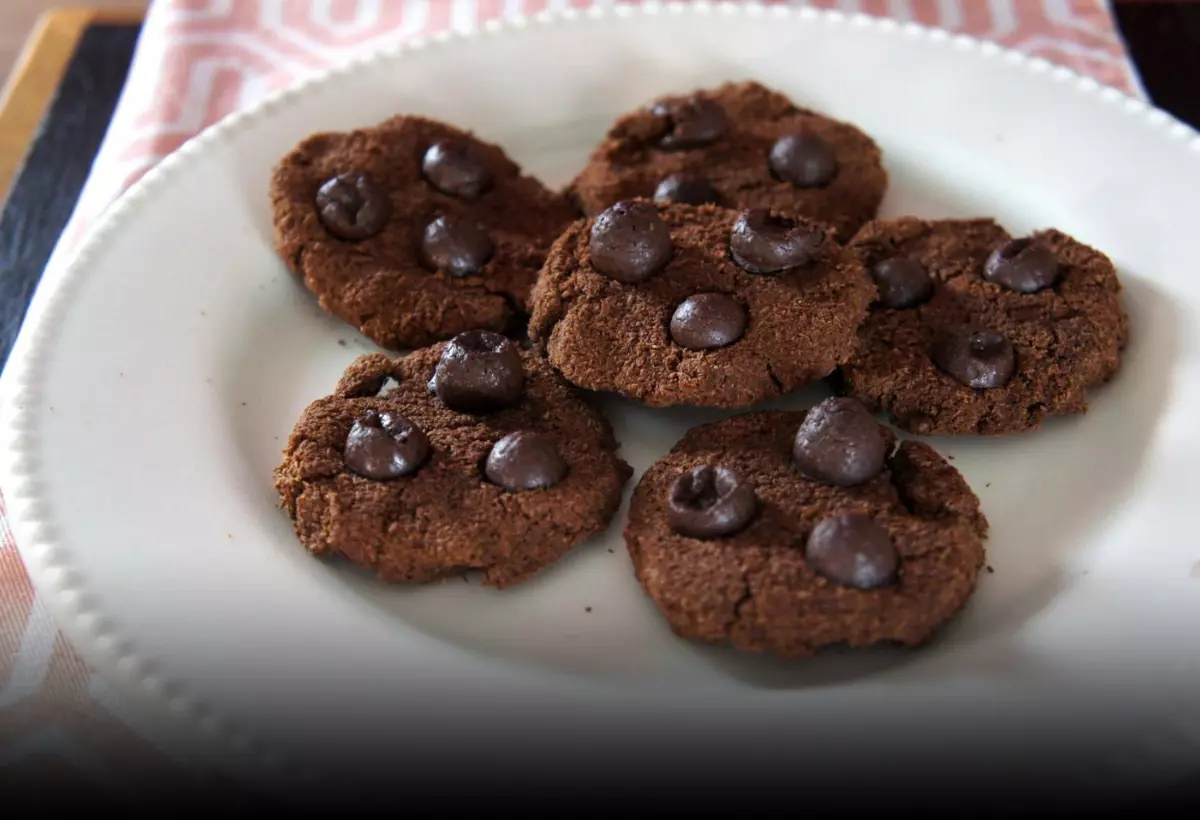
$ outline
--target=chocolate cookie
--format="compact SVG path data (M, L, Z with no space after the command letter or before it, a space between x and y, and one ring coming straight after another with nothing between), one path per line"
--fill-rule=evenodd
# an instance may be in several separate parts
M789 658L805 658L825 647L840 645L859 648L882 644L916 647L926 642L970 601L983 563L987 521L963 477L924 442L900 442L854 399L834 398L804 412L755 412L694 428L643 475L633 494L625 537L639 581L679 637Z
M296 425L273 479L299 540L315 556L336 556L373 571L385 582L423 583L472 570L482 570L485 584L502 589L526 580L608 525L618 507L631 470L617 455L617 444L606 421L578 397L540 358L493 332L470 331L394 362L380 353L361 357L348 368L332 395L310 404Z
M873 410L889 413L900 428L919 434L1008 434L1034 429L1050 415L1085 413L1087 392L1117 374L1129 335L1128 320L1119 300L1121 288L1112 262L1101 253L1054 229L1015 239L991 219L928 221L905 218L866 224L850 244L876 280L880 297L860 331L860 352L840 369L839 390L860 399Z
M554 245L536 289L529 329L530 337L570 382L591 390L616 392L651 406L689 405L717 407L744 407L827 376L853 353L858 327L876 290L855 255L831 240L825 225L762 210L734 211L711 206L670 205L638 200L619 204L596 217L575 222Z
M395 117L374 127L343 133L319 133L304 140L276 166L270 184L277 252L318 298L322 307L385 348L400 350L424 346L470 329L511 330L527 310L531 290L552 241L577 214L570 202L527 175L498 147L449 125L417 117Z
M595 215L620 200L643 198L686 204L712 203L731 208L764 207L829 223L845 242L861 224L875 216L888 183L879 147L858 128L799 107L785 96L751 81L662 98L618 120L592 155L588 165L568 188L586 215Z

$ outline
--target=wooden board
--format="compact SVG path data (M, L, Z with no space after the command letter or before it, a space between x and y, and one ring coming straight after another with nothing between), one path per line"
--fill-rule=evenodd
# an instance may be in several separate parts
M42 19L0 101L0 198L4 202L0 217L0 367L5 362L45 266L76 205L119 98L141 29L141 15L108 11L69 10L49 13Z
M127 9L91 8L52 10L40 18L0 95L0 208L5 201L13 179L21 166L33 137L53 98L81 37L88 27L98 23L139 24L142 18L142 10L131 6Z

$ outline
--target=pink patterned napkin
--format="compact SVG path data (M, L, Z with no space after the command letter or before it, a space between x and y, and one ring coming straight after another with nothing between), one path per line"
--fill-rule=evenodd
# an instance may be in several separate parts
M39 312L62 267L61 262L104 208L157 162L207 126L303 76L330 67L367 48L449 28L466 29L506 15L614 4L615 0L159 0L150 9L125 91L80 202L30 309L31 318ZM0 773L26 781L37 776L77 781L80 796L96 789L136 789L173 782L175 766L66 641L33 589L23 567L0 501ZM890 17L973 35L1055 62L1136 95L1142 93L1105 0L814 0L797 4Z

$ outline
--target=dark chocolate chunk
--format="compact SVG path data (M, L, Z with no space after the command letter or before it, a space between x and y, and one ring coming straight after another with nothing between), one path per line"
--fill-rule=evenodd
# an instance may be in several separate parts
M1060 277L1062 268L1054 253L1044 245L1027 238L1018 238L1010 241L993 251L985 262L983 275L985 279L1010 290L1022 293L1033 293L1054 286Z
M651 203L626 201L613 205L595 219L591 232L589 248L592 264L597 271L618 281L629 284L643 281L664 268L672 258L673 248L669 229Z
M828 184L836 176L838 165L834 152L829 143L812 134L788 134L776 141L767 156L771 169L778 178L801 188L819 188Z
M383 230L391 216L391 202L386 192L366 172L352 171L335 176L321 185L316 195L316 205L321 222L330 233L344 240L359 241L375 236Z
M939 368L964 385L976 389L988 389L1002 387L1008 383L1015 372L1016 360L1015 351L1011 343L1003 334L990 330L964 325L939 334L934 344L933 360Z
M733 471L722 466L700 466L685 472L676 479L670 490L668 502L669 525L678 533L700 539L719 538L735 534L747 527L757 511L758 501L752 486L742 477Z
M431 269L457 277L463 277L480 274L494 252L494 245L487 233L477 222L454 215L444 214L436 218L427 225L423 233L420 248L422 262Z
M369 410L354 422L346 440L344 455L346 466L358 475L375 480L392 479L413 474L427 461L431 449L429 440L423 431L406 417L399 414Z
M422 160L422 174L429 183L445 194L465 199L475 199L488 190L492 183L492 174L484 159L477 150L468 143L456 140L438 140L427 149Z
M653 198L657 202L695 205L716 204L720 198L719 194L712 184L703 178L686 176L679 174L673 174L664 178L657 186Z
M916 260L908 257L899 256L883 260L875 264L870 271L879 292L882 304L889 308L902 309L913 307L926 301L931 297L933 290L932 280L925 268Z
M680 303L672 317L669 330L672 340L682 347L695 350L704 350L724 347L732 344L742 337L747 325L746 311L738 301L729 295L718 293L704 293L694 295Z
M468 331L458 335L447 343L434 373L433 388L442 402L452 409L465 413L482 414L496 411L517 403L523 394L524 372L519 352L510 340L500 334L488 331Z
M812 262L826 240L826 232L818 226L803 220L796 220L774 215L766 209L751 209L743 212L735 223L730 235L730 252L735 262L749 272L757 274L770 274L804 266Z
M655 103L651 109L653 114L668 119L668 131L658 140L659 147L668 150L689 149L708 145L720 139L728 132L728 122L723 108L715 102L698 96L666 98Z
M896 549L886 529L869 516L848 514L832 516L822 519L810 534L805 551L805 559L815 572L841 585L866 590L890 585L896 578L899 560Z
M564 479L568 471L568 466L549 437L535 432L522 431L507 435L493 446L486 461L485 474L489 481L511 491L531 490L551 487Z
M795 437L793 445L793 460L798 470L806 477L829 484L846 487L864 483L882 471L887 455L887 443L880 426L868 410L856 398L834 397L823 401L810 410Z

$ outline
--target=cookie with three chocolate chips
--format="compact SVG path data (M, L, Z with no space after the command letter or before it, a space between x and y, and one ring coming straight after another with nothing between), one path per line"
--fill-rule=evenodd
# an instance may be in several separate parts
M918 434L1009 434L1035 429L1051 416L1086 412L1088 391L1114 378L1129 337L1128 319L1120 300L1121 287L1114 266L1104 254L1054 229L1014 238L992 219L926 221L910 217L867 223L849 244L875 280L879 296L859 332L860 344L856 355L842 366L836 381L841 392L861 399L871 409L889 414L899 428Z
M637 200L618 203L595 217L575 222L554 244L535 290L528 336L568 380L581 388L616 393L654 407L676 405L744 407L826 377L851 356L875 288L856 256L831 239L827 225L763 209L731 210L709 205L666 204Z
M638 198L685 204L711 203L730 208L768 208L832 225L841 241L848 239L860 225L876 216L888 183L880 149L871 138L855 126L800 107L784 95L755 82L743 82L662 97L616 121L567 190L587 215L594 216L619 201Z
M632 496L625 537L637 578L675 634L683 638L788 658L805 658L829 646L867 647L882 644L915 647L925 643L970 602L984 561L983 539L989 526L976 497L959 472L922 441L896 442L895 436L854 399L835 396L805 412L754 412L693 428L642 476Z
M317 297L322 308L352 325L382 347L397 350L421 347L473 328L503 332L520 327L538 271L553 240L578 214L570 202L521 170L501 148L450 125L415 116L397 116L373 127L346 132L312 134L277 163L270 184L277 253Z
M347 369L332 394L309 405L296 424L273 479L299 541L315 556L338 557L376 573L386 583L423 583L470 571L482 571L484 584L503 589L528 579L610 524L632 470L617 456L618 445L606 420L580 398L539 356L490 331L470 331L396 361L378 353L361 357Z

